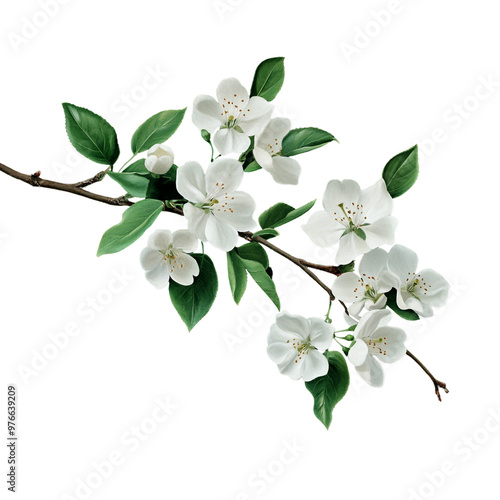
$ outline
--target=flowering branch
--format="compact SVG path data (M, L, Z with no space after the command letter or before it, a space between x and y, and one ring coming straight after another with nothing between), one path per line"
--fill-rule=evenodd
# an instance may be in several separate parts
M432 381L434 385L436 394L439 401L442 401L440 393L440 388L444 390L446 394L449 393L445 383L440 381L436 379L433 375L419 359L409 351L407 349L406 353L409 357L415 361L429 377Z
M131 201L125 196L114 198L105 196L90 192L83 188L99 182L106 176L107 170L99 172L91 178L83 181L70 184L43 179L40 176L40 172L30 175L21 173L1 163L0 164L0 170L13 178L20 180L34 187L40 187L62 191L84 197L107 204L115 206L130 206L135 203ZM309 268L314 268L337 275L340 275L339 269L334 266L325 266L318 264L311 263L293 256L260 236L256 235L248 231L246 232L238 232L239 236L249 241L253 241L265 246L294 263L316 282L317 284L327 292L331 301L335 300L332 290L312 272ZM181 215L183 215L183 211L179 208L164 205L164 211ZM339 301L348 315L349 313L347 307L342 301Z

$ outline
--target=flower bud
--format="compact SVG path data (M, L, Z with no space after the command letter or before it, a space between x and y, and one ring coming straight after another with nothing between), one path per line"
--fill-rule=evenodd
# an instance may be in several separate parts
M172 166L174 162L174 155L173 150L169 147L163 144L163 145L158 144L150 148L147 153L147 157L145 161L145 165L148 170L153 173L161 175L165 174L169 171Z

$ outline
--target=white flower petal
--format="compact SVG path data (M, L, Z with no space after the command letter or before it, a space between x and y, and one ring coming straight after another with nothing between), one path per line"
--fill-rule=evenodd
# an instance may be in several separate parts
M422 301L435 307L441 307L445 305L448 297L450 286L446 279L442 275L431 269L425 269L417 273L425 284L423 290L425 294L420 293L419 295Z
M223 155L227 155L233 153L240 154L247 150L250 145L250 138L244 133L239 132L233 128L222 128L215 133L213 140L213 142L217 150Z
M362 299L364 297L365 287L358 275L352 272L343 274L337 278L336 278L332 286L332 290L335 297L344 302L352 303Z
M342 225L338 224L326 211L321 211L313 214L308 221L302 228L311 240L317 245L321 247L325 247L334 246L339 240L345 229Z
M265 127L256 138L255 143L255 147L263 150L271 154L276 154L280 152L283 138L287 135L291 128L291 123L288 118L278 117L270 120Z
M191 231L187 230L178 230L173 233L172 239L174 248L181 249L186 252L193 252L197 247L198 243L198 239Z
M269 152L261 148L256 146L253 151L254 157L258 164L265 170L271 172L273 169L273 158Z
M361 195L361 190L359 184L352 180L345 180L341 181L337 180L331 180L327 185L323 198L323 206L326 211L332 214L336 212L339 216L343 216L342 211L338 205L342 204L346 207L351 206L353 202L356 206Z
M156 266L152 269L146 273L146 279L154 286L158 289L163 289L168 285L170 276L170 266L161 264Z
M387 296L383 294L379 296L379 298L375 301L371 300L367 300L365 304L368 311L381 309L385 307L387 302Z
M388 254L385 250L378 248L365 254L361 260L359 266L359 271L360 275L364 276L365 275L377 279L382 272L382 271L387 270L387 266Z
M391 310L376 310L378 311L373 311L366 314L362 317L356 328L355 333L358 338L369 338L374 331L381 326L385 326L390 320L391 316Z
M369 357L368 352L368 347L362 338L358 338L353 346L350 348L348 356L349 361L355 366L360 366L365 362L367 357Z
M231 250L236 246L238 239L238 233L230 224L210 214L207 221L205 231L207 241L220 250L227 252Z
M403 358L406 353L406 348L404 343L406 339L406 334L402 329L388 326L384 326L377 329L371 336L372 339L385 338L384 342L380 344L375 344L375 348L369 348L369 353L386 363L392 363Z
M372 186L362 191L360 201L364 206L364 211L370 221L375 221L390 215L392 214L393 200L387 190L385 180L381 179Z
M272 164L270 169L267 169L276 183L288 185L298 185L301 169L300 164L295 159L281 156L272 157Z
M281 373L288 376L294 380L299 380L301 377L301 373L302 365L304 361L304 356L300 360L297 354L297 351L293 350L287 357L284 361L278 364L278 367Z
M295 338L306 339L310 332L310 325L307 319L301 316L289 313L285 311L276 315L276 325L282 330L293 334L297 337Z
M159 250L165 251L172 244L173 238L171 231L167 230L156 230L148 237L148 246L154 249Z
M319 352L324 352L331 346L333 339L334 327L330 324L326 323L323 319L317 318L309 318L309 328L311 343Z
M401 280L401 283L405 283L406 278L416 272L418 261L417 254L408 248L401 245L396 245L391 248L388 257L388 268L393 273Z
M267 340L268 344L275 343L288 343L288 341L298 337L296 333L290 331L286 331L280 328L276 322L271 327Z
M234 159L224 158L219 158L210 164L206 173L206 183L205 188L210 198L217 196L226 194L237 190L243 178L244 173L241 163Z
M188 203L186 203L183 208L184 214L188 224L188 229L203 241L207 241L206 232L206 226L208 221L211 216L210 213L206 213L203 209L198 208Z
M164 257L159 250L147 247L142 250L140 257L140 262L142 267L146 272L151 270L162 262Z
M290 346L290 344L279 342L275 342L277 343L272 343L268 345L267 350L268 355L272 361L278 364L282 363L289 355L290 357L290 353L293 349Z
M185 198L194 203L200 203L204 202L206 197L205 184L205 175L201 166L196 162L189 162L181 166L177 171L176 183L177 191Z
M253 219L253 215L255 208L255 203L252 197L247 193L239 191L236 191L219 198L219 203L213 206L212 209L214 216L223 221L229 224L238 231L246 231L251 229L255 226L255 222Z
M191 256L187 254L183 253L177 258L177 263L172 269L171 278L178 283L185 286L191 285L194 281L194 277L199 275L199 267L197 261Z
M361 299L356 302L352 303L348 308L349 312L350 315L356 318L359 318L360 314L363 309L368 303L368 301L364 299Z
M221 81L217 89L216 94L220 105L228 105L228 103L235 103L229 106L239 106L235 109L241 109L248 101L248 93L244 86L235 78L228 78Z
M237 120L237 125L239 125L246 135L251 136L258 134L263 128L270 118L273 110L273 105L260 96L255 96L250 98Z
M337 262L340 264L347 264L354 260L358 256L369 251L370 249L364 240L358 236L354 232L350 232L344 236L340 238L339 248L336 257Z
M325 356L316 350L312 350L306 355L302 357L304 357L301 369L301 377L306 383L317 378L325 375L328 373L329 365L328 361Z
M365 363L364 362L361 366L357 366L356 369L358 373L365 382L374 387L382 387L384 379L384 375L382 367L378 361L371 356L367 356Z
M375 248L387 244L394 244L394 234L398 222L396 218L391 216L388 216L373 222L369 225L362 228L365 232L367 245L371 248Z
M207 95L200 95L194 100L192 119L194 123L200 130L204 129L211 133L221 126L225 121L223 109L219 103L212 97Z

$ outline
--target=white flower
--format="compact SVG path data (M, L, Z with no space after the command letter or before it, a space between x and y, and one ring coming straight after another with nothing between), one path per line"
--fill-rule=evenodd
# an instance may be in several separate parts
M158 289L164 288L168 283L170 278L182 285L190 285L194 282L194 277L199 275L199 267L197 261L185 252L193 252L198 244L198 240L189 230L180 230L176 231L172 234L169 230L157 230L149 236L148 245L142 252L140 258L142 267L146 272L146 279Z
M324 211L318 212L312 215L308 223L302 227L314 243L323 247L333 246L339 242L339 247L336 258L339 264L347 264L358 256L382 245L394 243L394 233L397 222L395 218L390 215L392 210L392 199L387 190L384 180L380 179L376 184L362 191L358 183L352 180L339 181L334 179L328 183L323 199Z
M348 356L349 361L353 364L360 375L367 383L375 387L380 387L383 383L383 370L378 360L388 363L394 362L402 358L406 353L406 349L404 343L406 339L406 335L404 331L398 328L386 326L390 319L391 312L387 310L372 311L363 316L355 330L356 341L353 347L350 348Z
M431 269L426 269L417 273L418 256L412 250L400 245L395 245L390 251L388 257L388 268L394 279L393 286L397 291L397 304L400 309L413 309L420 317L429 317L433 315L433 311L432 307L440 307L445 305L447 299L450 286L443 276Z
M221 158L211 163L205 175L201 166L195 162L188 162L177 170L177 191L190 202L184 205L184 214L188 222L188 228L203 241L207 241L216 247L226 252L234 248L238 239L238 231L246 231L252 228L255 223L252 218L255 207L255 203L251 196L244 192L237 191L244 174L241 164L236 160L225 158Z
M377 248L364 255L359 264L359 275L353 272L343 274L334 281L332 288L334 294L339 300L353 304L349 307L349 311L353 316L358 317L364 307L368 310L381 309L385 307L387 300L385 293L391 290L393 286L387 267L388 254L383 249Z
M147 157L145 161L145 165L148 170L153 173L162 175L167 173L173 165L174 161L174 155L173 150L169 147L165 145L156 144L148 150Z
M249 97L249 93L236 78L230 78L222 81L217 88L217 100L207 95L200 95L194 101L192 118L195 125L212 133L216 130L213 142L220 153L224 155L231 153L242 153L250 146L250 136L256 135L269 119L272 113L273 106L260 96Z
M268 345L267 352L272 361L278 364L279 371L295 380L302 379L307 382L327 374L329 367L328 361L322 353L330 347L333 337L333 326L326 323L322 319L314 318L307 319L303 317L284 312L277 315L276 323L272 325L268 338Z
M289 119L285 118L273 118L263 130L256 138L253 153L258 164L265 170L269 172L277 183L284 184L298 184L301 168L297 161L292 158L281 156L282 144L283 138L287 135L291 128L291 123Z

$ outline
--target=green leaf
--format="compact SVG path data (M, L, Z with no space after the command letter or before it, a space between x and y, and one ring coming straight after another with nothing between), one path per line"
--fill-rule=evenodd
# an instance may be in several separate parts
M332 414L334 408L347 392L350 380L347 364L343 355L337 351L327 351L324 353L329 363L329 369L326 375L305 383L306 387L314 398L314 414L325 426L328 430L332 421Z
M231 291L236 304L239 304L247 286L247 271L241 259L235 249L234 249L227 253L228 275Z
M405 193L413 186L417 179L419 171L418 154L418 145L415 146L397 155L390 160L384 168L382 176L386 184L388 191L392 198L398 197Z
M156 114L147 120L137 129L132 138L132 142L131 146L134 154L140 153L149 149L156 144L163 143L173 135L180 125L183 119L186 109L179 110L174 110L164 111Z
M259 96L271 102L277 95L281 89L284 81L285 74L284 61L284 57L277 57L275 58L268 59L259 64L256 70L251 88L251 96Z
M108 172L109 177L110 177L123 187L127 193L134 197L142 198L146 198L150 183L150 178L146 175L130 172L123 173L113 172Z
M316 200L314 200L296 209L291 206L284 203L279 203L271 207L261 214L259 218L259 223L262 228L276 228L298 218L310 210L315 204Z
M258 262L266 269L269 267L269 261L268 256L265 250L259 243L255 242L251 242L241 246L236 249L239 256L244 259L251 260Z
M145 159L139 159L127 167L121 172L124 173L132 173L149 174L150 172L146 169L145 164Z
M253 172L262 169L262 167L254 160L246 167L244 168L245 172Z
M172 303L183 321L186 325L189 331L206 315L212 306L216 296L218 288L218 282L216 270L211 259L205 254L190 254L195 258L198 263L200 271L198 276L194 278L193 284L188 286L183 286L172 280L170 282L169 289L169 293Z
M420 319L419 315L415 311L411 309L404 310L399 308L397 304L397 292L394 288L385 293L387 300L386 306L388 307L401 317L406 320L411 321L415 321Z
M307 128L292 129L284 138L282 142L282 155L288 157L304 153L321 147L335 140L335 137L329 133L323 130L316 128L311 127Z
M62 103L63 108L66 120L66 130L70 141L77 151L87 158L99 164L114 165L119 156L119 148L117 139L117 135L114 129L105 119L85 108L79 107L69 103Z
M163 210L164 206L162 202L157 200L150 200L142 200L127 208L123 214L121 222L107 230L104 234L102 238L98 249L97 256L119 252L130 245L143 235L146 230L150 227Z
M278 310L280 310L280 301L276 289L275 285L273 281L266 271L266 268L259 262L252 260L244 259L240 257L245 267L251 276L257 284L271 300L274 303Z
M274 237L279 236L279 232L276 230L272 228L267 228L260 230L252 234L255 236L259 236L265 239L270 239Z
M366 241L366 234L364 230L360 228L356 228L354 231L355 234L364 241L365 239Z

